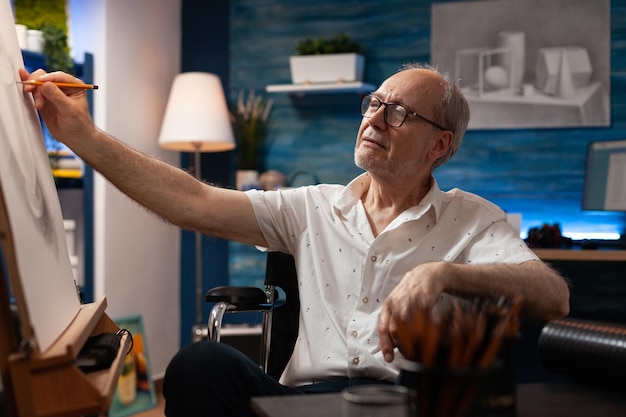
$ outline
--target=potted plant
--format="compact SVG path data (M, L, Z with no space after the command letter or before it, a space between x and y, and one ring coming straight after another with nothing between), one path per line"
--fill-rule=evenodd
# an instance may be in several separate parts
M44 53L46 57L46 66L49 71L61 71L74 74L74 64L69 52L69 49L67 41L67 35L64 30L60 27L51 23L45 22L41 28L45 42Z
M358 82L363 80L364 57L361 53L361 48L359 44L353 41L345 33L331 38L308 38L298 42L296 55L290 57L290 64L292 83L297 84Z
M15 21L31 30L41 31L44 39L44 48L43 53L46 59L46 69L49 71L61 71L74 73L74 64L72 61L68 44L68 30L67 26L68 16L66 10L67 4L70 4L65 0L14 0Z
M237 178L237 189L243 189L258 185L259 181L258 174L261 168L260 151L266 136L268 120L272 107L273 103L271 99L266 101L262 96L256 95L254 90L250 90L247 95L241 90L238 95L237 104L231 107L231 113L233 124L233 128L237 144L237 161L238 165Z

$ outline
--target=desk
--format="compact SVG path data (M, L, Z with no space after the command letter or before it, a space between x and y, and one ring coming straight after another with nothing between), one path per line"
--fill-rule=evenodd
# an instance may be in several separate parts
M619 323L624 323L626 316L626 306L624 302L626 295L626 250L620 249L583 249L537 248L533 250L538 257L549 264L567 278L570 284L570 316L577 318Z
M605 250L583 249L562 249L540 248L532 249L540 259L544 261L626 261L626 250Z
M585 386L572 384L553 384L536 383L518 385L518 396L517 417L593 417L597 416L608 417L622 417L626 415L626 397L615 392L611 392ZM252 408L259 417L341 417L341 394L332 394L316 394L292 396L260 397L252 398Z

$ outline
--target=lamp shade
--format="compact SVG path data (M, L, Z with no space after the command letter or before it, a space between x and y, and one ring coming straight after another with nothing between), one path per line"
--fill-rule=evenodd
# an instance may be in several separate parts
M174 79L167 105L159 138L159 145L163 148L171 150L187 152L219 152L233 149L235 144L229 112L220 79L214 74L198 72L179 73Z

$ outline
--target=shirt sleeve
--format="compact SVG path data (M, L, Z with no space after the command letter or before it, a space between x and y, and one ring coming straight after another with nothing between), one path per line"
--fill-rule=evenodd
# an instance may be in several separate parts
M506 220L500 220L495 222L474 238L472 243L466 247L462 257L464 257L467 263L481 264L498 263L506 263L517 264L532 260L539 260L537 256L519 236L512 226L507 223Z
M306 225L304 221L297 221L305 218L305 207L301 189L293 189L289 190L264 191L256 190L245 191L251 203L260 229L268 245L267 249L271 251L279 251L287 253L293 253L298 237L302 234L305 229Z

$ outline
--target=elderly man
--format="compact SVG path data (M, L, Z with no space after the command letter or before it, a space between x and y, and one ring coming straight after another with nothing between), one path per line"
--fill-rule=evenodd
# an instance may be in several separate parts
M129 148L95 127L87 110L84 90L60 89L49 82L40 87L26 86L25 90L34 94L35 103L52 134L130 197L167 220L183 228L292 254L296 263L301 304L300 327L295 350L279 383L264 373L255 364L229 347L209 342L198 342L182 349L168 366L164 389L167 416L250 416L249 401L250 396L336 391L353 384L393 382L397 376L398 326L411 320L416 309L440 306L450 297L510 297L523 294L525 315L547 320L568 314L569 288L562 278L535 256L507 223L505 212L484 199L458 189L442 192L433 176L434 169L449 160L460 147L469 118L468 103L455 85L431 66L410 65L385 80L377 90L361 99L361 113L363 117L357 134L354 155L356 165L366 171L345 186L324 184L278 191L240 191L218 188L198 181L185 172ZM20 70L21 78L45 81L77 81L66 74L29 73Z

